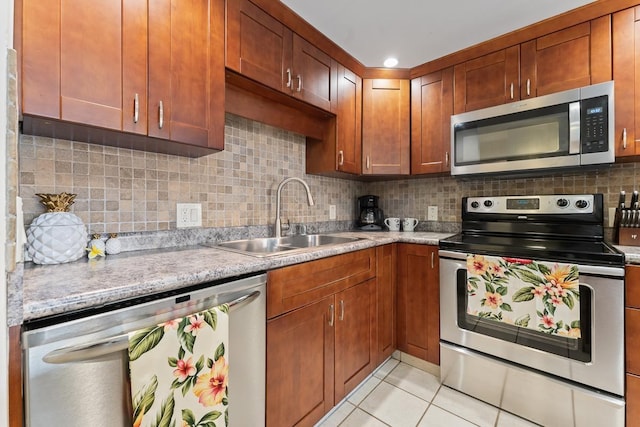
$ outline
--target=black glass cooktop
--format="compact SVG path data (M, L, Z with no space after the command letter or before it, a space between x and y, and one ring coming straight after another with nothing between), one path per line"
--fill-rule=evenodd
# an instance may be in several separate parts
M439 245L440 249L468 253L526 258L554 262L569 262L590 265L624 266L624 254L605 242L597 240L580 240L544 238L534 238L518 235L494 235L461 233L442 240Z

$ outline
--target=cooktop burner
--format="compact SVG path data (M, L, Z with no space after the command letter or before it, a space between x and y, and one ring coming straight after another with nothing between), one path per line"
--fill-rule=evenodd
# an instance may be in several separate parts
M469 253L527 258L555 262L569 262L588 265L624 265L624 255L605 242L603 236L603 194L583 195L510 196L490 197L465 197L462 201L462 233L440 240L440 249Z

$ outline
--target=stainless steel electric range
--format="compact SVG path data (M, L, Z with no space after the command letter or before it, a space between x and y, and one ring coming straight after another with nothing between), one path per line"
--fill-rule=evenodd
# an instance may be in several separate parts
M604 210L602 193L581 195L565 195L466 197L462 199L462 233L440 241L440 273L441 377L444 384L545 426L625 426L624 376L624 255L604 241L603 226Z

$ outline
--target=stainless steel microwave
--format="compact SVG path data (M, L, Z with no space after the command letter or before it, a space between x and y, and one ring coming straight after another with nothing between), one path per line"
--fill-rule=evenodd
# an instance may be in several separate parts
M554 169L613 163L615 159L614 126L614 81L604 83L455 115L451 119L451 175L459 175L492 173L497 174L533 174Z

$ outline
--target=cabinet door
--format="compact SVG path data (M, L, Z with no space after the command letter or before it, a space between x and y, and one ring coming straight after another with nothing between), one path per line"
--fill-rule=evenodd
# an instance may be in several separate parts
M371 279L336 294L335 349L335 392L334 401L338 402L366 378L368 374L372 372L375 365L375 312L376 308L375 299L376 279Z
M449 161L451 128L450 123L450 118L453 112L453 68L444 70L411 80L411 87L411 175L447 172L450 168Z
M385 175L390 174L409 174L410 166L409 158L410 154L410 98L409 81L401 79L363 79L363 117L362 121L363 155L363 174Z
M335 314L334 297L331 296L267 322L267 357L266 376L267 384L266 407L266 425L274 427L300 425L311 426L333 407L334 401L333 393L334 389L334 330Z
M519 99L519 60L520 50L519 46L515 46L454 66L455 91L454 96L454 114L460 113L511 102Z
M626 415L627 425L629 426L633 425L634 421L640 419L640 376L626 374L626 393L625 397L626 409Z
M613 72L615 96L615 117L616 157L634 156L640 154L640 147L636 143L635 130L640 128L640 90L636 92L636 87L640 87L640 6L618 12L613 15Z
M228 0L226 4L227 10L226 63L227 67L274 89L291 93L293 78L291 66L292 38L292 32L281 23L247 0Z
M222 149L224 145L224 68L222 60L224 49L224 10L221 2L214 0L157 0L149 3L149 135L155 137L207 147Z
M611 19L608 15L601 18L562 30L523 44L521 48L521 99L538 96L611 80Z
M433 246L406 244L399 244L398 249L398 318L397 322L398 332L398 349L414 356L435 364L439 364L439 299L438 248Z
M143 120L139 126L123 127L123 121L129 124L134 116L134 93L138 94L139 101L146 102L146 42L147 38L146 19L146 2L138 0L119 2L104 0L89 3L81 0L24 0L23 5L23 34L22 57L23 64L22 103L23 113L116 130L125 130L146 133L146 124Z
M291 89L294 96L323 109L329 111L336 96L336 81L334 77L336 72L336 64L331 57L304 39L294 33L293 36L292 66L293 72L293 80Z
M337 90L336 128L337 134L336 138L337 152L337 169L343 172L355 174L360 174L361 170L362 148L362 79L357 75L341 65L338 65Z
M376 301L376 352L377 356L376 365L380 364L393 353L397 346L396 341L396 278L397 244L391 244L377 247Z

